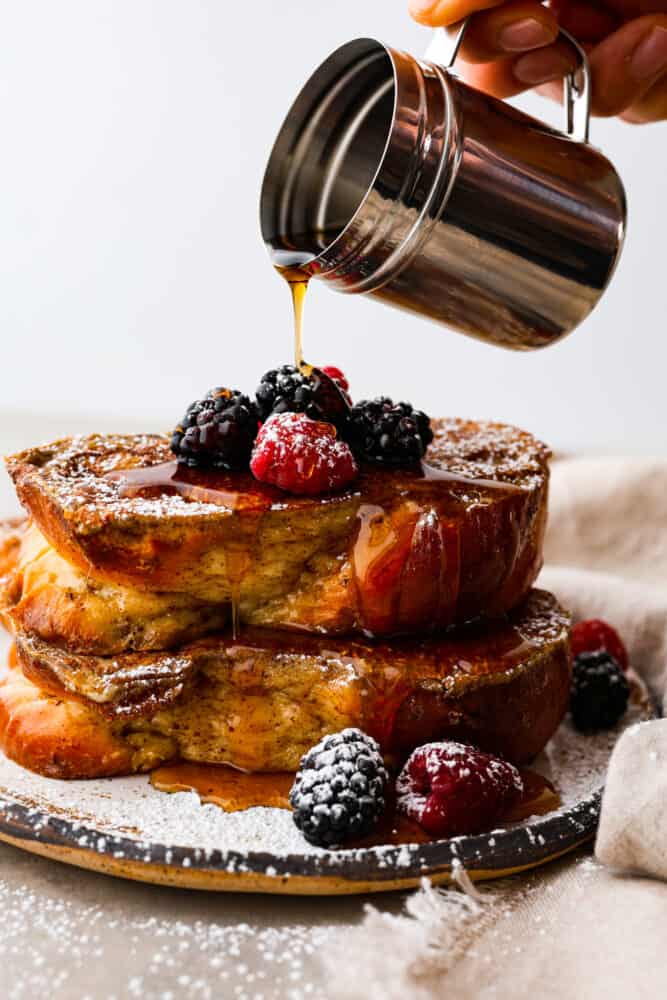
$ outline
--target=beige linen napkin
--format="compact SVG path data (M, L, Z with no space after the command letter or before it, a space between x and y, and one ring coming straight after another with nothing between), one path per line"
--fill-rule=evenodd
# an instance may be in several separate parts
M667 694L667 459L589 459L577 458L554 462L549 528L545 552L546 567L539 581L573 611L575 618L603 617L616 626L626 643L632 666L642 675L661 702ZM611 867L667 878L667 721L660 720L628 729L615 748L609 767L595 856Z
M436 1000L447 995L462 1000L562 1000L620 1000L627 997L650 998L663 995L667 966L663 944L667 883L618 877L612 869L639 872L667 879L667 720L658 720L628 729L619 741L610 764L596 849L600 864L583 852L523 875L477 887L471 896L454 889L439 891L427 884L406 899L404 911L397 914L387 899L368 907L361 926L335 935L322 955L329 997L344 1000ZM575 618L602 617L616 625L628 647L632 664L661 699L667 686L667 459L564 459L554 462L545 568L539 582L573 610ZM464 873L459 886L470 892Z

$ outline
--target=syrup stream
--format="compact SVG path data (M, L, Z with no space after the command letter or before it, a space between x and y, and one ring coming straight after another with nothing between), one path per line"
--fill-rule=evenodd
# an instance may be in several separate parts
M294 316L294 336L295 366L306 375L310 367L304 363L302 338L303 324L303 309L310 276L300 277L289 277L288 272L302 275L306 273L293 269L288 269L280 271L287 282L291 291Z
M310 367L304 362L303 351L303 312L305 298L311 275L307 265L315 258L313 253L302 251L283 251L273 251L272 258L275 269L288 284L292 298L294 321L294 346L295 366L305 374L310 374Z

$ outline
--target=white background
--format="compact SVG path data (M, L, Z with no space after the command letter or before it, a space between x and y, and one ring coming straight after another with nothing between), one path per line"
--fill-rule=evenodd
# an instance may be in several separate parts
M333 47L353 36L370 33L420 55L429 41L429 33L410 22L402 0L287 0L237 4L199 0L1 0L0 13L0 333L2 344L0 415L6 432L23 434L13 410L55 413L54 433L81 426L168 428L191 400L216 383L252 390L263 370L292 358L288 291L268 266L257 223L258 191L267 154L283 116L305 77ZM490 416L522 424L560 448L665 451L666 395L665 251L662 236L667 220L667 125L638 128L597 120L592 138L616 164L628 187L630 226L627 247L613 286L595 313L569 340L543 353L516 355L482 345L372 301L313 287L307 307L306 350L313 362L338 364L348 372L356 397L383 392L408 399L435 414ZM557 121L558 110L535 97L526 104L532 112Z

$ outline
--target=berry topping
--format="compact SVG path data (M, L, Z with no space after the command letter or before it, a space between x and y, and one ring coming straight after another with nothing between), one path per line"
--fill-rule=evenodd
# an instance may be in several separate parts
M352 407L348 437L356 455L372 462L396 466L416 463L423 457L433 437L429 419L422 411L416 410L407 402L395 403L387 397L380 397L373 400L361 402Z
M364 837L372 831L385 808L385 793L388 777L377 742L358 729L348 728L336 734L326 736L303 757L290 794L294 822L310 843L326 847L339 846L350 839Z
M263 425L258 435L252 455L251 470L258 481L272 484L290 493L314 496L345 487L356 477L358 469L349 446L337 437L336 428L331 424L312 420L303 414L283 413L272 415Z
M578 730L598 730L611 728L623 715L627 708L630 691L629 684L618 661L609 653L603 650L591 652L582 652L575 658L573 670L570 706L573 724Z
M349 383L343 372L338 367L332 366L325 366L320 370L330 378L334 380L345 393L349 393Z
M573 627L571 635L571 647L573 659L583 652L607 651L616 660L623 670L628 670L628 656L626 648L617 631L610 624L598 619L591 619L580 622Z
M238 391L220 387L213 389L202 399L191 404L181 422L173 432L169 446L180 462L194 467L217 468L227 470L247 468L252 448L258 429L258 418L255 404L245 395Z
M289 412L296 413L305 413L310 419L332 423L342 432L349 418L350 406L344 391L335 380L322 370L313 367L309 375L290 365L285 365L277 369L267 372L262 379L256 393L257 406L260 420L266 420L270 415Z
M475 833L490 829L523 792L523 781L518 770L503 759L483 752L473 747L452 741L424 745L413 752L396 781L397 806L400 811L423 826L432 835L443 837Z

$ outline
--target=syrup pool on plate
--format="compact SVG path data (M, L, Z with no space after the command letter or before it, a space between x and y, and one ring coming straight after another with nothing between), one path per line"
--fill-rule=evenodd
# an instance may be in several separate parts
M259 773L247 773L222 765L206 765L183 762L159 767L151 773L151 783L159 791L170 793L186 791L194 791L203 803L214 803L228 813L261 806L290 810L289 793L295 777L291 772ZM544 815L559 808L560 798L551 783L541 775L528 769L520 769L524 788L523 794L500 820L506 823L518 822L531 816ZM396 844L426 843L435 840L419 824L399 814L390 795L385 813L373 834L346 846L366 847Z

